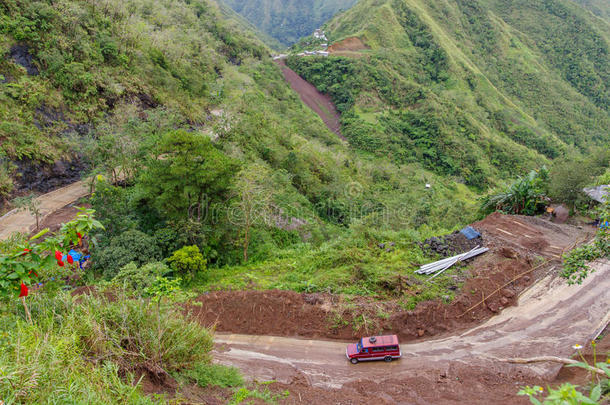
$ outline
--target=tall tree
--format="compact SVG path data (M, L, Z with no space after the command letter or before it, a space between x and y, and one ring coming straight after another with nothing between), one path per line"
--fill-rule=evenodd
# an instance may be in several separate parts
M140 177L139 183L144 197L150 199L160 212L170 218L179 219L186 219L196 222L200 222L205 219L210 202L221 199L223 195L230 187L232 175L237 169L237 164L215 147L207 136L182 130L168 132L163 136L155 150L155 157L150 161Z
M260 164L253 164L244 168L238 173L236 181L233 187L234 195L237 197L233 206L232 214L234 214L231 220L242 227L243 235L243 258L244 264L248 259L248 250L251 238L251 230L254 225L268 221L271 213L272 203L274 192L270 180L271 174L268 168Z

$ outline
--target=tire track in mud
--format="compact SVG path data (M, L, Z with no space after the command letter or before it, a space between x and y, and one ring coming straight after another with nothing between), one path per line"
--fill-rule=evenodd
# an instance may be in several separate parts
M347 384L363 380L409 379L426 371L438 370L441 374L450 367L457 369L471 367L487 370L492 373L547 380L554 378L562 365L542 363L527 365L516 365L500 362L502 358L548 355L570 357L573 353L572 345L576 343L584 344L593 339L610 322L610 261L598 261L593 264L596 270L580 285L569 286L565 281L554 275L547 275L523 293L518 306L508 308L479 326L455 336L401 345L403 359L388 364L383 362L351 364L345 358L345 342L300 339L284 337L229 334L217 334L214 356L217 362L238 367L249 377L259 380L272 379L288 384L300 375L304 375L313 387L336 389Z

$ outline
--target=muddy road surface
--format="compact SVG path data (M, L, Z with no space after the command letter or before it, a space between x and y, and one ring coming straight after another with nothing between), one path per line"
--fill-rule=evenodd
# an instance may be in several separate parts
M593 264L596 270L582 285L568 286L564 280L550 273L520 295L518 306L508 308L479 326L455 336L401 345L403 359L391 362L369 362L352 365L345 358L345 341L309 340L283 337L228 334L217 334L214 356L217 362L238 367L250 378L260 381L271 380L289 384L305 377L311 387L327 389L340 389L370 381L383 385L384 380L390 385L401 381L406 385L415 378L420 386L428 381L431 390L447 373L460 375L460 370L477 370L515 382L515 394L521 381L523 385L534 381L549 380L554 378L562 366L552 363L538 363L527 365L514 365L499 360L504 358L549 355L569 357L574 353L572 345L589 341L602 331L610 319L610 261L599 261ZM433 403L441 398L433 396L426 398L425 389L416 403ZM387 401L399 403L406 400L397 393L394 398L390 389Z

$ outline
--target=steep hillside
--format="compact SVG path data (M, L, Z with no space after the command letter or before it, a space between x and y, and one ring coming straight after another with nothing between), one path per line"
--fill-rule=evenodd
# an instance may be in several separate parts
M280 49L284 46L279 41L260 30L253 24L236 12L224 2L216 2L224 19L227 19L235 23L241 32L248 32L253 34L257 38L273 49Z
M595 15L600 17L606 20L606 22L610 23L610 3L605 0L573 0L577 3L580 4L584 7L590 11Z
M272 37L284 46L288 46L298 41L301 37L309 35L323 23L339 11L348 9L355 4L357 0L253 0L221 0L226 4L266 34Z
M418 163L397 165L358 154L327 129L319 118L304 106L285 81L263 45L222 16L216 4L207 1L157 0L112 0L101 7L96 0L37 1L13 0L0 4L1 35L0 86L1 191L5 210L10 207L9 198L28 189L45 191L92 173L102 173L112 180L120 179L127 188L103 188L93 201L108 231L100 237L100 248L114 246L112 241L133 229L163 241L164 253L188 243L200 245L211 264L242 262L245 242L250 259L263 260L278 254L280 248L306 243L317 245L340 234L351 224L359 221L380 228L428 227L449 229L474 216L474 193L463 185L428 171ZM248 194L257 192L265 204L250 206L257 214L246 227L243 217Z
M418 0L364 0L324 25L336 54L328 58L289 58L288 65L323 91L331 95L342 113L343 132L353 146L371 154L388 157L398 164L418 161L439 174L457 176L470 185L484 187L500 178L538 166L564 154L610 143L610 30L606 24L571 2L562 0L505 2L493 0L466 1L448 0L433 2Z

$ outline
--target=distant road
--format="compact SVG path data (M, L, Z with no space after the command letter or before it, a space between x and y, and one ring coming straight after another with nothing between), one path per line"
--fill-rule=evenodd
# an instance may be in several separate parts
M89 185L84 181L79 181L40 196L36 199L39 201L42 214L40 220L41 224L44 218L67 205L72 203L89 194ZM26 211L20 211L14 210L0 217L0 240L7 239L13 232L30 232L35 228L36 222L35 217Z
M311 84L303 79L294 71L287 67L283 59L277 59L275 62L279 65L286 80L294 91L298 93L303 102L315 112L317 113L329 129L343 140L348 141L341 133L340 128L340 116L329 96L321 93Z

